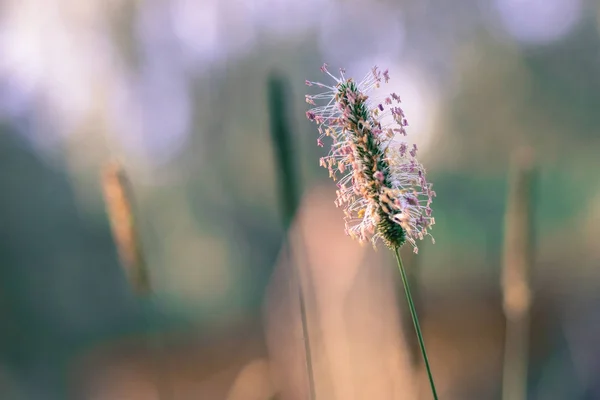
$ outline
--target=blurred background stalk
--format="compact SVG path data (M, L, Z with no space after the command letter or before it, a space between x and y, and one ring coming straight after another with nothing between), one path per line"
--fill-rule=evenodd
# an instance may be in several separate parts
M502 277L501 281L503 297L503 305L506 321L502 393L502 400L527 400L528 361L529 349L529 333L531 298L530 275L534 254L534 237L533 202L535 179L535 169L532 149L522 148L514 152L511 163L511 172L505 218L505 232Z
M297 284L299 308L302 328L302 338L304 347L309 396L311 400L316 399L316 393L307 312L305 293L302 283L302 273L300 265L292 260L306 259L298 254L294 256L292 252L301 253L302 241L300 232L294 240L296 248L292 250L289 238L291 225L298 208L300 192L300 185L296 170L296 159L292 142L292 135L288 113L290 107L287 102L285 78L273 71L268 78L269 116L277 173L278 174L280 207L285 231L285 238L283 246L289 260L289 264L293 270L291 274Z
M102 173L102 186L106 207L119 257L133 292L139 298L144 298L152 293L152 288L148 266L143 251L135 214L133 209L134 205L133 187L122 165L116 162L106 164ZM169 380L166 344L165 338L159 333L154 332L149 335L147 339L151 352L155 354L156 388L160 400L172 399L172 395Z
M133 194L131 184L122 166L116 162L107 163L102 172L102 186L108 215L113 235L121 263L126 273L132 289L136 295L141 296L148 294L151 290L149 274L137 228L133 208Z

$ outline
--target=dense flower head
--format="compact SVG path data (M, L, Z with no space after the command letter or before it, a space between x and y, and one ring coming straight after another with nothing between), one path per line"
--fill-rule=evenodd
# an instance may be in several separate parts
M435 221L432 215L431 203L435 193L426 179L425 168L416 160L417 146L398 139L406 136L407 119L400 105L401 99L395 92L380 99L372 98L367 94L390 80L388 70L380 71L376 66L359 82L345 76L345 71L341 68L339 77L333 76L325 63L320 70L334 80L334 84L328 85L317 82L306 81L307 85L322 88L322 93L306 96L306 102L315 107L306 112L307 118L318 125L318 146L324 146L325 136L331 139L331 148L327 156L321 158L320 164L329 170L330 177L338 183L336 206L344 208L346 227L346 233L362 242L371 239L374 245L379 238L389 247L396 248L408 241L418 251L416 240L425 238Z

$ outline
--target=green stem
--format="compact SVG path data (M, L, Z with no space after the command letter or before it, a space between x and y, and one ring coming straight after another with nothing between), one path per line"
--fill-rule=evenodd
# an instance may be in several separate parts
M434 399L438 400L438 398L426 350L421 330L416 311L410 290L409 284L402 261L400 255L400 250L397 246L394 251L398 265L399 272L400 272L412 319L425 365Z
M306 365L308 377L310 395L309 400L316 400L316 395L312 357L308 328L308 324L305 301L300 279L299 279L298 283L299 287L298 293L302 326L303 334L303 338L306 361Z
M300 194L299 180L297 176L292 139L291 124L288 117L287 97L285 91L285 79L274 73L270 75L268 83L271 124L271 131L279 174L280 186L280 198L285 228L289 235L291 225L298 208ZM292 265L298 284L298 296L303 337L304 348L310 400L316 400L315 378L313 368L312 355L309 334L306 301L302 284L300 265ZM290 254L289 259L292 264L294 259L291 254L292 248L292 240L286 242ZM303 249L300 234L297 239L299 248L298 253Z

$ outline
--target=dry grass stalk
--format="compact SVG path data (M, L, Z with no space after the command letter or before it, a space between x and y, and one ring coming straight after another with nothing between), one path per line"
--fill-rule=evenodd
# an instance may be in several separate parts
M117 162L109 162L102 171L102 186L109 219L121 262L124 268L133 291L138 296L144 296L152 291L148 268L145 260L133 210L133 191L131 183L122 165ZM157 376L156 389L160 400L172 397L167 393L171 393L168 370L168 354L165 344L166 340L161 333L147 337L148 346L153 349L156 356Z
M506 321L506 327L503 381L503 400L525 400L527 396L527 379L529 340L529 313L531 301L531 291L529 283L529 276L533 260L533 204L532 200L535 169L533 159L533 154L530 149L524 148L516 152L512 161L512 174L510 182L505 219L505 231L502 279L503 304Z
M108 216L110 220L112 231L118 250L119 256L134 292L139 295L147 294L150 290L149 274L142 250L136 226L136 222L132 207L133 201L133 194L131 184L121 164L112 161L106 165L102 172L102 185Z

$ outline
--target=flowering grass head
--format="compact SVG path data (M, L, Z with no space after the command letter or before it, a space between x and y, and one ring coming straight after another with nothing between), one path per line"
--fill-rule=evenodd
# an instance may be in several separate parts
M317 82L306 81L307 86L315 86L323 90L320 94L306 96L306 101L315 107L306 112L307 118L317 124L319 135L317 142L319 146L325 146L323 141L327 136L331 141L331 148L328 155L320 159L321 165L329 170L330 177L338 183L336 206L344 208L347 234L362 242L370 239L374 246L379 238L390 248L397 249L407 241L418 251L416 240L425 238L435 221L432 215L431 203L435 193L426 179L425 168L416 160L417 146L398 139L406 136L407 119L400 105L401 99L395 92L378 99L369 97L368 93L389 81L389 73L375 67L359 82L345 76L345 71L341 68L339 77L332 75L325 63L320 69L334 81L329 85Z

